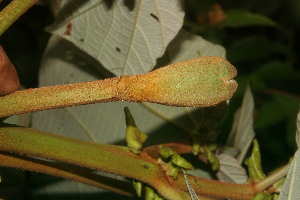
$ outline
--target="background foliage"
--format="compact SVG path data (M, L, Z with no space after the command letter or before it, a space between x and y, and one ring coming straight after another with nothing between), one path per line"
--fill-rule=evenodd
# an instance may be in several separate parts
M295 121L299 106L300 97L299 88L300 73L298 67L300 63L298 55L300 43L298 36L300 31L300 2L296 0L271 0L257 1L245 0L241 1L185 0L186 15L184 23L184 29L197 34L212 42L222 45L226 50L227 59L237 68L238 72L237 80L239 84L238 90L231 102L226 118L222 122L221 129L223 133L219 137L219 142L224 145L232 124L233 114L241 104L243 95L249 82L252 87L255 104L254 129L256 137L261 145L262 157L262 163L264 170L268 172L287 162L296 149L295 136L296 126ZM38 87L38 73L41 59L50 35L43 29L54 21L49 6L42 1L38 5L32 8L2 36L0 41L17 68L23 87ZM29 176L38 176L35 174L25 174L25 180ZM31 187L36 187L41 183L32 183ZM112 194L107 194L108 199L117 197L111 197ZM63 198L64 194L57 196ZM13 169L13 174L17 173Z

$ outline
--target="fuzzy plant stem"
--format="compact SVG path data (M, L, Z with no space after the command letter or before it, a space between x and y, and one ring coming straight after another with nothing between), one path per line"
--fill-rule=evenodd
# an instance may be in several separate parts
M233 79L236 75L236 70L229 62L222 58L218 57L202 57L178 63L167 66L142 75L123 76L90 82L47 87L18 91L0 98L0 118L23 113L56 108L93 103L113 101L150 102L173 106L209 107L231 98L237 88L237 83Z
M114 101L115 99L115 88L119 78L114 78L112 79L108 79L84 83L71 84L65 85L61 85L50 87L45 87L20 91L17 91L11 94L4 96L0 97L0 118L3 117L22 113L55 108L86 104L99 102Z
M163 196L168 199L188 199L189 195L186 188L184 178L181 174L176 181L173 178L166 175L158 162L146 153L142 151L139 155L132 153L129 148L111 145L93 143L48 133L28 128L18 127L0 127L0 151L8 152L5 155L16 154L27 155L59 161L110 173L127 177L149 184L159 192ZM232 184L188 176L189 181L197 194L200 195L218 198L228 198L238 200L249 200L253 198L258 191L254 184ZM22 168L19 164L16 168ZM13 167L14 164L9 165Z
M274 172L264 179L260 181L255 184L255 190L258 191L262 191L271 186L278 181L286 176L290 167L290 164L287 164Z
M60 163L37 159L36 158L17 155L1 152L0 155L0 165L6 167L11 167L20 169L25 170L38 172L55 176L79 182L110 191L123 195L130 196L134 196L134 191L130 184L127 182L103 176L87 170L76 167L72 167L71 165L65 165Z
M12 2L3 9L0 13L0 37L16 20L32 6L37 2L39 1L37 0L13 0Z
M18 127L0 127L0 151L11 152L9 153L34 156L68 163L92 169L127 177L144 182L155 188L168 199L188 199L188 193L176 189L167 181L166 176L154 159L142 153L138 155L131 152L129 148L111 145L93 143L39 131L33 129Z

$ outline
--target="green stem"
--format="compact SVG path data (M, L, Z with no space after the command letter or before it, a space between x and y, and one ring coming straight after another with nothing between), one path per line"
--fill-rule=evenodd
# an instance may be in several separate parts
M185 180L181 174L177 181L166 175L156 160L151 157L145 152L142 151L139 155L134 154L126 147L121 147L112 145L100 144L79 140L57 135L44 132L28 128L16 127L0 127L0 151L9 152L15 154L19 154L33 156L60 161L106 172L131 178L149 184L159 192L163 196L168 199L188 199L189 195L186 190ZM240 200L249 200L253 198L255 194L254 185L248 184L231 184L189 176L189 179L197 194L207 196L221 198L228 198Z
M244 200L252 200L255 195L254 186L251 184L242 184L226 183L214 180L211 180L187 175L191 185L196 193L198 194L196 195L202 195L216 198L217 199L223 199ZM183 176L179 176L177 181L170 179L170 183L177 185L180 190L187 190L185 183L184 177Z
M134 191L132 186L127 182L107 177L94 173L93 172L68 165L64 165L56 162L51 162L30 157L23 156L10 154L0 153L0 166L10 167L47 174L75 181L94 186L95 187L107 190L123 195L130 196L134 196Z
M264 179L255 184L255 190L258 192L260 192L271 186L282 178L286 176L290 167L290 164L288 164L284 166L277 170L273 173Z
M89 82L55 86L38 88L19 91L13 93L2 97L0 97L0 118L12 115L41 110L64 107L76 105L86 104L100 102L114 101L116 96L116 88L119 78L113 78L102 80Z
M16 20L32 6L37 2L39 1L37 0L13 0L10 4L5 7L0 13L0 37Z
M0 151L10 152L16 154L20 154L40 157L77 165L126 177L134 179L147 183L157 189L160 194L169 199L185 199L188 197L188 193L178 190L171 185L166 177L165 173L161 169L157 162L144 153L137 155L133 153L126 147L121 147L112 145L98 144L43 132L32 129L19 127L0 127Z
M39 157L51 159L74 164L92 169L95 169L124 176L132 174L134 179L142 179L142 177L151 175L154 176L158 169L154 162L144 157L133 154L128 148L110 145L100 144L78 140L66 137L43 132L32 129L19 127L0 127L0 143L2 151L11 152L19 154L31 155ZM148 166L148 170L145 170L144 165L145 162ZM126 167L122 166L126 163Z

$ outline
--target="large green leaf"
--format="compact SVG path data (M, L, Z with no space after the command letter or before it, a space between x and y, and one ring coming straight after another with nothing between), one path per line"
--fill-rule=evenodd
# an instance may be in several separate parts
M78 47L102 63L104 67L116 75L131 74L138 74L148 72L155 66L157 58L162 56L168 44L176 35L182 26L184 14L181 0L166 1L160 0L138 1L109 1L101 0L97 1L91 0L63 0L61 6L60 12L54 24L48 28L51 32L60 36L70 41Z

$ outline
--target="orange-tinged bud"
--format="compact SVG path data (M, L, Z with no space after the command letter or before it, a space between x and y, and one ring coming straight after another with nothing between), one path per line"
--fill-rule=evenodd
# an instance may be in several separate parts
M230 99L237 88L237 84L236 81L232 80L237 74L236 69L227 61L223 58L219 57L200 57L195 59L185 61L167 66L143 75L126 76L121 79L118 85L118 98L126 101L151 102L175 106L198 107L206 107L215 105L223 101Z
M9 95L0 98L0 118L3 117L28 112L70 106L95 103L121 100L135 102L150 102L173 106L200 107L206 107L215 105L232 97L237 88L237 82L231 79L236 76L236 69L227 61L220 57L202 57L170 65L153 71L144 75L122 76L109 79L95 81L91 82L71 84L40 88L19 91Z

